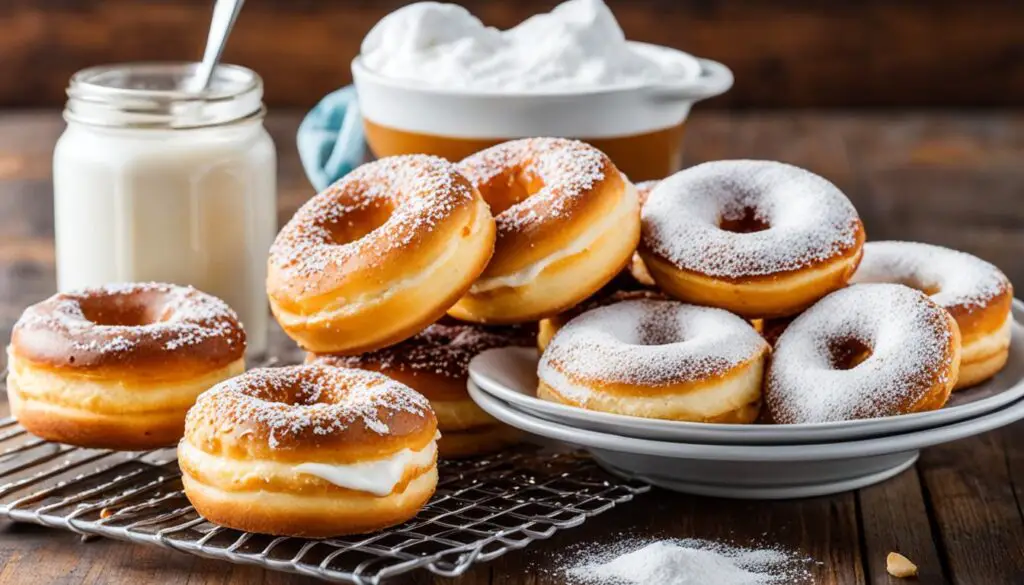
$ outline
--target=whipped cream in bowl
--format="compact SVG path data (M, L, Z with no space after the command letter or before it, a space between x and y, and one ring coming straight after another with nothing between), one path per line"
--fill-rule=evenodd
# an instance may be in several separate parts
M559 136L586 140L606 152L625 173L638 180L664 177L678 168L683 123L694 102L726 92L732 84L732 74L725 66L672 48L628 40L604 0L568 0L547 13L536 15L505 31L487 26L462 6L435 2L421 2L402 7L383 18L367 34L351 67L369 144L377 156L423 152L456 159L507 139L535 136Z

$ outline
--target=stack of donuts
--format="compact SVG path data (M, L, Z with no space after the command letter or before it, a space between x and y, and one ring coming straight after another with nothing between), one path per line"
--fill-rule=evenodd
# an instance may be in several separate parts
M437 485L437 459L490 453L516 442L517 434L479 409L467 394L468 361L486 348L539 345L538 397L584 408L674 421L798 423L882 416L940 408L954 389L976 384L995 374L1007 360L1012 289L996 268L970 255L923 244L865 241L865 231L854 207L834 185L808 171L768 161L724 161L699 165L658 182L635 186L595 147L568 139L538 138L506 142L456 163L425 155L392 157L365 164L304 204L282 229L269 253L267 291L272 311L284 331L308 354L304 364L244 371L245 332L228 305L195 289L155 283L109 286L57 295L26 310L11 336L8 386L13 413L28 431L46 439L90 447L135 450L177 445L185 492L206 519L231 528L272 534L319 537L365 532L406 521L426 503Z

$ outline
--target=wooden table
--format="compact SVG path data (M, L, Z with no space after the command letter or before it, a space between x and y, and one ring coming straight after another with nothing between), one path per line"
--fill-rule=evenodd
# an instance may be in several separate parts
M817 584L897 583L885 573L884 560L888 551L899 550L921 566L921 584L1003 585L1024 583L1024 422L995 432L924 451L918 465L884 484L837 496L785 502L746 502L684 496L657 490L556 538L481 566L453 583L508 585L561 583L562 579L555 569L570 543L605 543L622 535L691 537L780 544L819 561L809 567ZM1017 113L967 114L946 112L875 114L779 112L728 113L699 111L688 128L687 164L713 159L744 157L778 159L812 169L836 182L856 202L872 239L905 238L944 244L975 253L1001 266L1020 287L1024 281L1024 115ZM11 326L25 306L52 293L54 285L50 156L63 124L57 112L0 114L0 341L6 343ZM50 583L273 584L309 583L309 579L191 557L180 553L105 540L83 543L71 534L30 526L0 523L0 584ZM280 220L284 221L312 192L302 174L293 143L299 114L283 112L267 120L281 158ZM422 572L405 581L410 583L451 582Z

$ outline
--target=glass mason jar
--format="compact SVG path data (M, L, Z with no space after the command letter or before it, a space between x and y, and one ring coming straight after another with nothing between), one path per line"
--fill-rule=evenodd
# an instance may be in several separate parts
M208 90L200 94L183 91L197 64L171 63L132 63L89 68L72 76L64 116L68 124L53 153L57 286L62 290L120 282L157 281L192 286L222 298L237 311L247 330L250 354L265 352L268 312L265 288L267 254L276 232L276 149L263 125L262 81L253 71L239 66L219 65Z

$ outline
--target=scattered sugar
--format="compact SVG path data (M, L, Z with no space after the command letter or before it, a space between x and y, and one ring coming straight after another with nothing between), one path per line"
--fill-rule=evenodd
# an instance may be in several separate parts
M584 556L572 566L561 570L568 582L595 585L792 585L810 582L811 577L806 565L811 561L779 548L747 548L698 539L671 539L654 541L628 540L619 542L606 549Z
M387 370L432 372L457 377L467 377L470 360L485 350L502 347L517 346L533 346L536 342L536 332L532 327L522 326L492 327L467 324L452 325L438 323L430 326L410 339L388 348L355 356L318 356L318 360L344 367L358 368L370 365Z
M373 432L384 436L390 431L389 420L399 413L404 412L421 415L429 409L429 404L423 396L386 376L374 372L336 368L318 364L275 368L254 369L217 385L201 395L188 415L188 426L193 426L203 419L216 428L230 421L254 421L267 429L270 448L278 448L283 440L309 432L323 436L343 431L356 423Z
M905 286L893 284L857 284L830 294L793 321L778 339L766 379L765 401L772 419L780 423L810 423L890 416L917 401L950 365L949 347L950 335L947 313L920 292ZM850 341L858 342L872 351L868 358L851 369L836 369L834 352Z
M508 189L517 181L527 185L539 180L542 186L537 192L497 214L495 218L499 237L506 234L526 231L550 220L568 215L581 199L587 196L596 185L603 181L612 165L607 156L593 146L579 141L560 138L530 138L506 142L479 152L458 163L459 170L478 188L486 200L490 189Z
M453 164L439 157L423 155L405 155L386 158L362 165L302 206L280 232L270 251L270 264L282 271L289 282L309 281L302 285L304 289L314 289L329 267L337 267L354 258L368 264L384 258L390 251L410 246L423 233L429 233L459 208L473 200L474 192L468 183L460 177ZM338 242L332 228L341 224L352 226L358 213L381 208L387 215L387 220L364 236L349 242Z
M719 375L767 351L769 346L744 319L722 310L662 300L630 300L592 310L572 320L555 335L540 360L538 376L558 391L576 395L571 384L566 384L564 378L598 380L608 383L624 383L655 387Z
M857 283L896 283L903 284L925 291L935 291L930 296L935 302L948 309L959 307L970 309L984 307L994 299L1010 290L1010 283L1004 274L995 266L970 254L938 246L920 243L896 241L881 241L865 243L863 260L851 281Z
M767 275L804 268L832 258L856 245L860 222L856 210L842 192L824 178L794 166L772 161L733 160L704 163L682 171L664 180L651 192L642 212L642 239L645 247L680 268L717 277L736 278ZM755 219L769 225L768 230L739 234L720 229L721 221L742 219L752 213Z

